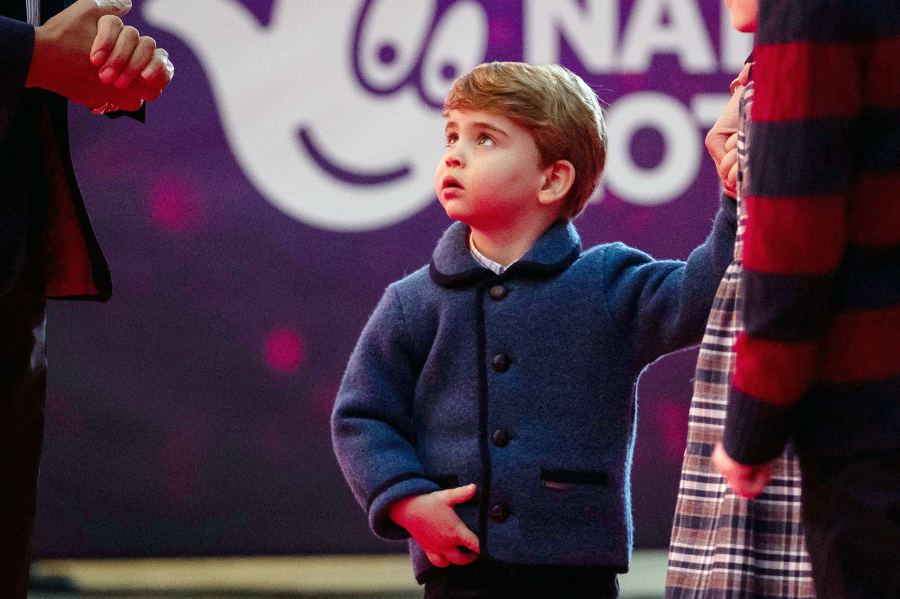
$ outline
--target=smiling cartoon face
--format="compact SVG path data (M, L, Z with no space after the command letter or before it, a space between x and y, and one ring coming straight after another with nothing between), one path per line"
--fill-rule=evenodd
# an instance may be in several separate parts
M436 0L329 0L310 9L304 1L276 0L270 24L264 28L238 0L146 0L143 13L148 22L179 34L199 57L210 80L230 145L245 173L264 197L290 216L314 226L335 230L363 230L386 226L406 218L433 200L430 183L434 165L441 154L439 139L442 122L439 107L453 78L483 61L487 42L487 17L477 2L460 1L439 14Z

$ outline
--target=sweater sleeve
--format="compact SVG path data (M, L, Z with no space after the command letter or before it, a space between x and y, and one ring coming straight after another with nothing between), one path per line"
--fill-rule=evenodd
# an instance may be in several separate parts
M792 431L795 408L813 381L822 343L831 318L834 286L847 242L847 212L857 152L861 142L860 117L863 100L864 62L872 58L852 29L868 3L855 7L851 1L778 2L762 0L760 7L760 23L754 69L755 88L749 151L750 171L742 282L744 297L744 331L737 339L735 370L729 397L724 443L728 455L745 464L760 464L779 456ZM897 72L883 74L897 84Z
M35 31L32 25L4 17L0 17L0 144L5 140L11 122L17 110L24 90L33 52Z
M404 329L402 307L396 289L389 287L364 329L351 357L339 390L332 418L332 438L339 464L357 500L367 512L370 526L376 535L389 539L408 539L407 531L392 521L387 514L390 505L400 499L439 490L440 486L427 478L414 448L415 438L412 405L419 369L414 346Z
M725 270L732 261L736 227L736 206L734 200L722 194L721 205L706 241L692 252L686 262L674 260L655 260L645 253L621 244L612 244L606 247L603 259L603 280L609 311L622 336L629 341L642 363L649 363L662 355L700 342L715 294Z

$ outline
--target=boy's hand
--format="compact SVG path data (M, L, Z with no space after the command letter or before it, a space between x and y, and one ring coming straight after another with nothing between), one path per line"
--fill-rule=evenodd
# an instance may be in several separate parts
M405 528L424 551L433 565L444 568L451 564L466 565L476 560L480 551L479 539L460 519L453 506L471 500L476 494L476 484L464 486L412 497L397 501L389 507L389 515L396 523Z

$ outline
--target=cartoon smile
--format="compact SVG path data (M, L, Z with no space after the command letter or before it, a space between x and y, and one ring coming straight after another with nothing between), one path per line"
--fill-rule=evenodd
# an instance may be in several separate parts
M408 165L377 173L368 173L350 169L337 164L323 153L313 139L309 129L305 127L299 130L299 138L307 153L319 168L336 179L350 184L364 186L376 185L388 183L409 176L411 169Z

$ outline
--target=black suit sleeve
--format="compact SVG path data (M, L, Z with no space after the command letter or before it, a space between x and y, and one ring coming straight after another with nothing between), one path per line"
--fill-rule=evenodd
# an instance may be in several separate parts
M5 140L8 132L9 126L18 108L25 88L25 84L30 66L33 52L35 31L32 25L4 17L0 17L0 144Z

